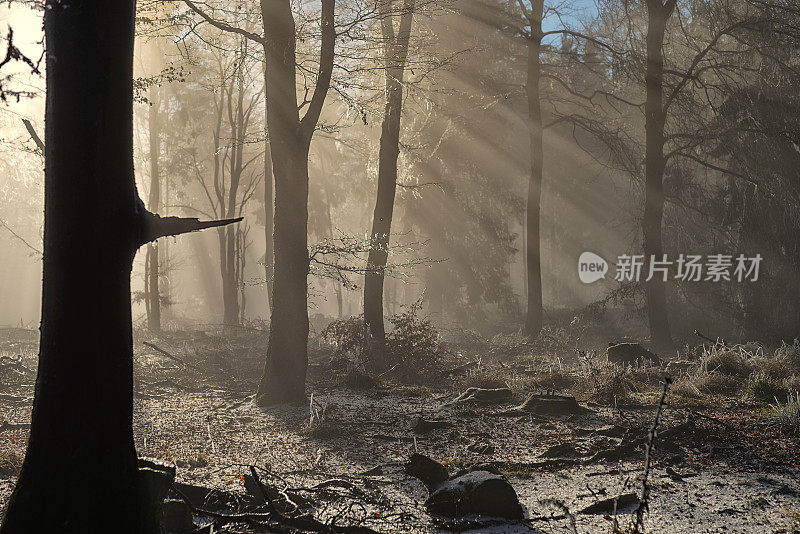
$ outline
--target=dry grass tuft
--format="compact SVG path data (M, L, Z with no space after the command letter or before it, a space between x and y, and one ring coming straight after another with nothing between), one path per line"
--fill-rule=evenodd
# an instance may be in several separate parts
M771 406L775 414L775 419L780 427L782 432L793 436L800 435L800 392L795 391L789 393L786 404L777 403Z
M698 399L703 397L703 394L694 382L689 378L682 378L675 381L670 389L670 393L675 396L690 399Z
M577 383L577 379L575 375L559 369L553 369L534 375L528 384L530 389L535 390L551 390L561 392L568 390Z
M701 370L707 373L717 373L729 377L747 377L752 371L752 364L745 359L740 352L716 345L705 350L701 358Z
M691 378L692 382L696 386L698 390L704 393L714 395L728 395L733 394L739 391L743 381L742 377L731 376L718 372L700 371Z
M784 387L780 381L767 374L762 369L754 372L749 376L742 389L742 393L744 398L765 402L774 402L777 400L785 400L788 392Z
M22 457L15 452L9 449L0 449L0 476L6 477L7 476L15 476L18 474L22 464Z

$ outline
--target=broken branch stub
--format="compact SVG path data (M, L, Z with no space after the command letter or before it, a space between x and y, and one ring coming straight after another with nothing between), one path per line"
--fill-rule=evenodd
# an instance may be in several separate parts
M224 226L241 221L244 217L206 221L201 221L197 218L179 217L174 216L162 217L146 210L142 207L142 217L141 230L137 244L140 246L166 236L175 236L186 233L217 227Z

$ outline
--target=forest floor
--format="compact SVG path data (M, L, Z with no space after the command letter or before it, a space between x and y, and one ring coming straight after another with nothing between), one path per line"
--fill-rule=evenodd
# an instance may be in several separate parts
M438 373L414 386L381 379L357 381L327 349L312 347L309 371L309 405L261 409L251 401L263 363L266 334L254 329L227 330L213 327L191 331L174 331L157 336L137 331L135 346L135 432L138 455L176 463L179 483L216 489L225 497L246 495L245 483L253 465L266 487L276 489L327 525L362 525L381 532L423 532L439 530L513 532L611 532L616 521L621 531L630 531L632 506L605 507L603 500L641 491L648 430L657 412L663 373L659 368L618 370L605 363L567 362L537 355L519 345L453 352ZM682 370L663 411L648 478L651 494L645 525L646 532L800 532L800 441L780 431L768 401L743 394L752 382L755 362L741 357L742 368L718 366L712 370ZM524 522L501 522L475 518L453 521L433 519L425 509L426 490L419 481L406 475L402 466L414 450L442 462L453 473L479 463L493 463L512 483L527 514ZM38 332L19 329L2 329L0 337L0 513L5 508L26 443L35 375ZM588 412L556 417L515 410L532 391L551 390L573 393ZM453 401L469 387L510 388L511 396L489 403ZM258 532L244 520L227 524L213 532ZM762 367L791 381L796 373L773 364ZM211 516L194 519L199 528L214 521Z

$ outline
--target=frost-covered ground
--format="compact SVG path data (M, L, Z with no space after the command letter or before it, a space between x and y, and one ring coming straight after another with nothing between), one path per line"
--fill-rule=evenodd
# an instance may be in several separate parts
M403 473L402 464L414 450L441 461L453 472L477 463L492 462L507 475L519 495L529 520L518 524L482 526L480 531L519 532L571 532L570 520L550 499L563 503L574 517L578 532L611 532L612 513L578 514L581 509L609 497L640 491L644 446L611 461L589 461L594 453L619 447L618 433L630 428L630 435L642 435L653 418L656 395L636 395L628 405L615 408L590 404L591 414L558 419L502 414L519 402L518 398L502 404L451 404L461 386L452 384L425 388L384 385L361 392L331 384L329 369L312 365L313 405L261 409L248 400L249 374L229 371L261 358L257 350L247 353L244 344L187 340L154 341L194 365L216 365L219 371L199 376L137 342L137 397L134 403L138 454L176 462L180 482L244 493L242 478L254 464L266 483L309 498L320 520L364 524L384 532L432 531L444 525L433 522L423 506L426 493L420 482ZM800 529L800 460L797 440L785 438L765 420L763 407L728 403L725 408L673 406L666 407L662 427L688 429L657 444L650 478L651 500L645 523L647 532L790 532ZM14 423L28 422L32 378L23 374L4 384L1 418ZM9 465L0 476L0 510L4 507L14 481L13 456L23 454L27 428L1 431L0 450ZM22 354L25 367L35 369L35 342L18 333L24 339L4 342L3 355ZM563 445L567 465L549 465L542 453L556 445ZM419 419L442 424L424 434L413 430ZM631 524L628 508L616 517L623 531ZM461 523L458 528L478 527L478 523ZM229 531L248 531L234 524Z

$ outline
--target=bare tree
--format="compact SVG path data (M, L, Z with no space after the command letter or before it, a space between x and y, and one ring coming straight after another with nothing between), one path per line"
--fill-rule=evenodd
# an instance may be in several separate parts
M364 296L364 316L376 352L380 355L384 353L385 331L383 314L384 272L387 261L397 179L397 163L399 152L400 125L403 105L403 82L408 52L414 6L414 0L405 0L400 16L399 27L395 30L392 13L393 0L386 0L381 3L383 13L381 17L381 33L384 52L384 68L386 100L380 142L377 188L377 196L373 219L371 238L373 245L369 252L368 263L369 269L365 275Z

